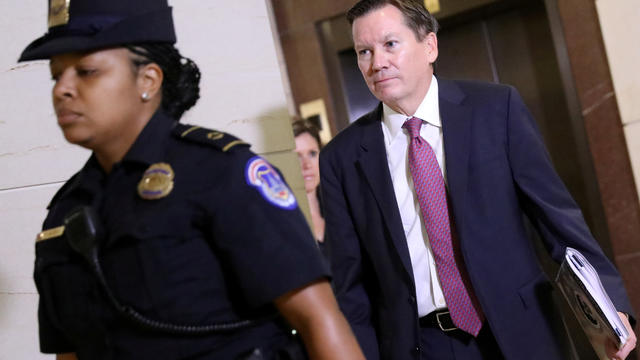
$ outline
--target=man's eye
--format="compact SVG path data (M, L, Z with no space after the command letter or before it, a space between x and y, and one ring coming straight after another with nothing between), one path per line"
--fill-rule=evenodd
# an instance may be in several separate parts
M395 47L398 43L397 41L393 40L389 41L387 41L386 44L387 47Z
M359 56L364 56L369 54L371 52L367 49L361 49L363 50L359 50L358 53Z

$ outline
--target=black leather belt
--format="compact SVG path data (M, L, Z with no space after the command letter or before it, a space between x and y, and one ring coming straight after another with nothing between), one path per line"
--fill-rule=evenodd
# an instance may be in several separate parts
M456 330L458 329L452 320L448 309L443 309L441 310L437 310L430 313L425 316L419 318L419 323L421 327L429 327L440 328L441 330L446 332Z

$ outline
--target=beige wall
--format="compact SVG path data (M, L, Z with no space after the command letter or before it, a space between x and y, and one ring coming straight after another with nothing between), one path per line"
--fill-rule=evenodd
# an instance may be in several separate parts
M640 64L640 8L638 0L597 0L596 3L606 49L621 117L624 127L637 189L640 194L640 72L638 68Z
M89 155L88 151L66 144L56 124L49 96L51 84L47 61L16 64L17 57L26 44L46 31L46 9L43 0L24 0L3 3L3 19L0 23L0 43L4 45L0 57L0 180L0 233L3 239L0 248L0 359L31 359L49 358L38 353L36 312L37 296L32 279L34 239L46 214L45 207L54 193L84 162ZM288 113L287 92L283 83L270 22L270 13L264 0L211 2L191 0L169 1L176 6L174 12L179 48L183 54L194 59L202 70L202 87L201 98L196 108L185 115L183 122L195 123L231 132L253 144L253 150L262 153L283 171L301 203L307 206L297 160L291 151L293 144Z

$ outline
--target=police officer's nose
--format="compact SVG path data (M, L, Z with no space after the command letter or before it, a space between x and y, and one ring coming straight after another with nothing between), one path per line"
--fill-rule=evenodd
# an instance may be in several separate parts
M72 69L66 69L56 76L55 81L54 87L53 85L52 93L54 100L58 99L59 100L66 98L71 98L75 96L76 92L74 76Z

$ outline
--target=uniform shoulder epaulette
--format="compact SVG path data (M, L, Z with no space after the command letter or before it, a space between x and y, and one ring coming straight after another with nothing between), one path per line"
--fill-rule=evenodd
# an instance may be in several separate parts
M47 209L50 209L53 204L64 194L69 190L76 186L78 182L79 178L79 173L76 173L57 191L47 206Z
M234 136L226 133L193 125L183 124L177 123L173 130L174 136L191 141L215 147L221 151L226 152L239 147L248 147L251 145Z

